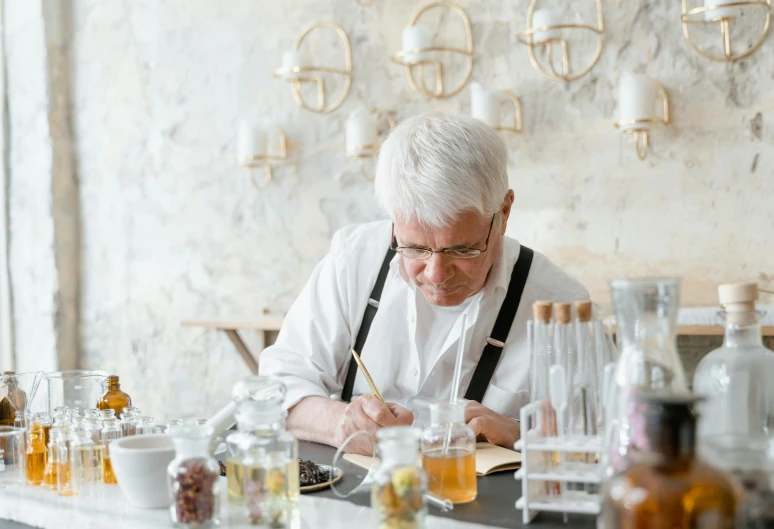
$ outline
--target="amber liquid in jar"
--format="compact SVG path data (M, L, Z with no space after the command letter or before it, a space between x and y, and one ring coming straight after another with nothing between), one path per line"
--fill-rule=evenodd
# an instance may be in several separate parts
M104 484L117 484L117 481L114 472L112 468L112 464L109 456L105 455L103 460L104 466Z
M239 502L243 496L243 480L244 468L240 461L232 459L227 459L226 465L227 483L228 494L229 500Z
M46 487L50 490L56 490L57 486L57 470L58 464L49 457L46 466L43 480Z
M456 504L473 501L477 496L477 479L475 465L475 453L462 449L450 449L445 456L442 449L423 453L423 466L428 478L428 491L437 496L449 500Z
M38 423L32 424L30 440L26 452L27 484L34 486L39 486L43 484L47 457L47 450L43 440L43 429L42 425Z
M58 489L58 496L73 496L74 494L70 482L70 467L69 462L58 462L56 471L57 475Z

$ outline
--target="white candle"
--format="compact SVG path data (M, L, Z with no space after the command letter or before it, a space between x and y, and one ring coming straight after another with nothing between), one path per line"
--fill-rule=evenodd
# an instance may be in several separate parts
M731 18L739 16L739 7L720 7L722 8L708 10L704 12L705 21L712 21L719 20L723 18ZM704 6L706 7L730 5L736 4L739 0L704 0Z
M620 79L619 84L618 113L619 112L619 121L645 120L657 118L656 104L657 86L655 82L644 74L623 74ZM650 128L651 124L630 124L620 126L621 130L626 130L638 128Z
M478 83L471 83L471 115L490 126L496 128L500 126L500 110L501 103L499 93L495 91L490 91L485 89Z
M408 53L413 50L428 48L432 46L432 40L430 30L427 26L420 25L404 27L402 35L402 46L405 53L403 59L405 63L413 63L421 61L429 60L429 53Z
M248 122L243 120L239 124L237 147L237 157L240 162L246 161L256 156L266 155L267 139L266 134L259 130Z
M346 123L346 130L345 134L347 151L355 153L373 149L377 142L377 131L376 122L373 116L364 108L358 108L351 113Z
M293 50L283 53L283 69L288 70L295 68L305 68L310 66L311 62L306 53L300 50ZM291 79L303 79L307 77L307 74L300 72L293 72L287 71L282 74L282 78L286 80Z
M542 9L533 11L531 28L536 29L561 25L561 16L560 11L548 9ZM533 43L541 43L553 39L560 39L562 34L561 29L554 29L552 30L538 31L533 34Z

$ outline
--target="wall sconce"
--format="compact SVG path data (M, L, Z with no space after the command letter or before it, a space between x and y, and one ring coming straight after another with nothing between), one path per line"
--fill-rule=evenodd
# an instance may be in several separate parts
M242 120L239 127L237 145L237 160L240 166L249 169L252 183L258 190L267 190L273 179L273 165L280 165L284 163L287 157L287 140L285 134L279 126L272 124L272 128L276 131L278 139L278 152L272 155L268 140L269 135L264 131ZM264 183L259 183L256 178L255 169L263 166L265 170Z
M508 91L495 91L487 90L480 84L475 82L471 84L471 115L498 131L506 131L519 134L522 130L521 103L517 96ZM509 99L513 104L515 108L514 127L509 127L501 126L501 108L503 101L503 97Z
M693 49L706 58L716 61L727 62L735 61L747 56L757 49L765 39L770 25L771 13L771 0L759 1L715 0L704 0L704 5L688 10L687 0L682 0L682 21L684 36ZM732 48L730 29L730 22L740 15L742 7L754 7L761 8L761 13L765 9L766 17L760 38L742 52L734 54ZM719 22L723 47L723 56L715 55L704 51L691 39L689 24L713 24Z
M395 121L389 112L379 109L374 109L369 112L364 108L358 108L350 114L347 120L345 136L346 140L345 153L347 161L358 160L360 167L361 173L366 180L373 181L365 169L365 159L374 159L382 143L378 141L377 120L380 116L387 121L390 132L395 126Z
M638 157L642 160L646 158L649 147L649 132L653 124L669 124L669 103L666 91L662 85L642 74L625 74L620 78L618 104L619 120L614 125L625 134L633 134ZM663 108L661 117L658 116L657 107L657 97L662 99Z
M527 17L528 25L526 30L519 34L518 40L528 46L529 59L534 68L543 76L554 81L571 81L581 77L590 71L597 62L602 52L604 24L601 0L596 0L598 28L583 24L577 24L561 23L562 13L557 10L546 9L534 10L537 0L531 0ZM563 36L563 30L571 30L569 29L590 31L598 36L598 44L594 55L587 67L576 73L571 73L570 69L569 46L568 42ZM536 58L535 47L545 48L549 68L550 72L545 69ZM554 63L553 53L556 46L561 47L562 57L562 63L561 72L557 72Z
M436 99L446 99L459 93L468 81L472 72L473 64L473 45L471 23L465 11L459 6L450 2L435 2L424 7L411 18L408 26L404 28L402 36L402 49L393 55L392 62L404 66L406 76L412 88L420 94L426 97ZM466 36L466 49L457 48L433 46L430 30L427 26L417 24L418 19L425 13L435 8L449 9L456 13L462 20L465 26ZM444 85L443 65L437 57L438 52L452 52L467 58L467 66L464 78L454 89L447 90ZM429 89L425 78L426 66L434 66L435 74L435 86ZM418 75L419 81L414 78L415 70Z
M299 106L309 111L321 114L327 114L339 107L343 102L350 90L352 79L352 56L350 43L347 35L343 29L336 24L327 22L317 22L304 29L296 41L292 50L283 54L283 66L274 72L274 76L291 83L292 92L295 100ZM308 55L301 47L305 37L314 30L319 28L328 28L334 30L342 40L345 50L345 69L343 70L312 65ZM341 95L332 103L326 105L324 73L339 75L344 78L344 85ZM312 82L317 83L317 106L310 106L304 101L301 92L301 84Z

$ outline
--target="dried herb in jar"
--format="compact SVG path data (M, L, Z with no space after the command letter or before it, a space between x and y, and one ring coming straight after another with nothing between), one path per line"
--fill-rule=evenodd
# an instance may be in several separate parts
M215 517L217 505L214 486L219 474L208 469L205 460L188 460L181 463L172 479L172 492L176 517L176 522L189 524L194 523L200 524L211 520Z
M413 467L395 468L388 482L375 486L372 493L372 504L378 509L380 516L379 529L418 529L422 511L424 507L421 481L418 470Z

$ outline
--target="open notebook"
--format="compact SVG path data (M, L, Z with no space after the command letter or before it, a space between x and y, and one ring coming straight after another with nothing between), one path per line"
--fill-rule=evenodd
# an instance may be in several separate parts
M498 472L513 470L518 469L521 463L521 454L518 452L487 443L477 443L476 458L476 472L478 476L483 476ZM366 456L350 454L345 454L344 459L364 468L370 468L373 458Z

